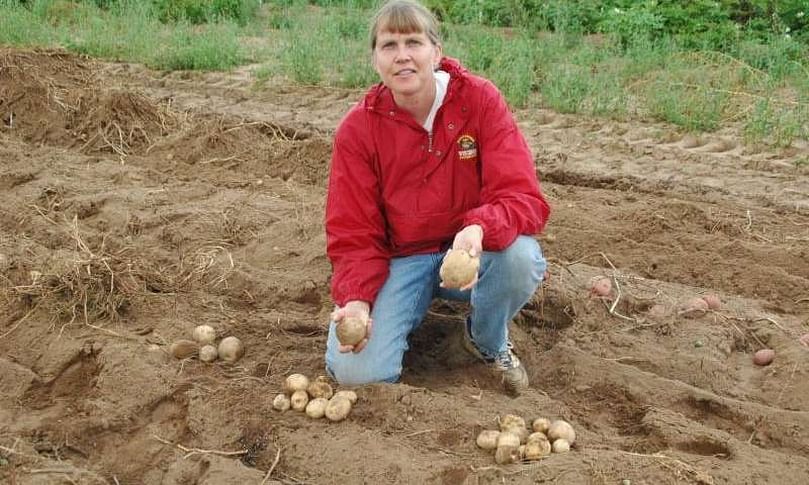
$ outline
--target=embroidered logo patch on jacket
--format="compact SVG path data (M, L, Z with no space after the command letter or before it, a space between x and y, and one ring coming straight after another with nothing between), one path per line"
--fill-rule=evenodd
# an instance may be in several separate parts
M460 160L466 160L475 159L477 156L477 147L475 139L470 135L466 134L459 137L457 142L459 148L458 152Z

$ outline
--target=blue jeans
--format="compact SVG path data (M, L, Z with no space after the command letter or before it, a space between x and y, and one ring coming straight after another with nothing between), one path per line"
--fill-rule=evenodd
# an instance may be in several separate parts
M358 385L379 382L397 382L401 374L404 353L409 348L408 336L420 326L434 297L471 302L471 333L473 340L484 357L492 357L508 350L508 323L532 296L542 279L546 264L540 246L533 237L519 236L509 247L500 252L482 252L478 283L469 291L441 289L438 273L445 252L417 255L391 259L390 274L374 302L372 312L373 325L372 334L365 348L360 353L339 353L334 321L330 323L325 359L327 371L342 385Z

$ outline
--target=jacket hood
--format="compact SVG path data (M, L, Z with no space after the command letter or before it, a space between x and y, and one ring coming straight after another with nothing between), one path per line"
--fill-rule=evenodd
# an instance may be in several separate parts
M366 109L377 110L387 110L394 107L395 103L391 91L381 82L369 89L365 96L362 104ZM443 57L439 64L439 69L444 71L450 74L451 81L446 97L448 100L453 94L459 85L465 83L468 79L470 75L469 71L456 59L449 57Z

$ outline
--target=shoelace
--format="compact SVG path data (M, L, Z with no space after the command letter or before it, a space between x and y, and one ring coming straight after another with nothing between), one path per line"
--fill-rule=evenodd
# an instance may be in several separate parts
M507 351L506 351L494 358L496 364L504 370L506 370L517 367L521 364L520 363L519 359L512 351L512 346L510 342L509 342Z

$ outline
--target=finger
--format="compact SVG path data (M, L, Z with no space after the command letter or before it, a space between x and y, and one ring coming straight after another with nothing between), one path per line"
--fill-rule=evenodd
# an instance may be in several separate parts
M478 278L477 274L476 274L473 280L467 285L459 289L462 291L466 291L469 290L473 287L474 287L477 282L478 282Z
M354 353L358 353L362 351L366 346L368 342L368 338L365 338L359 343L354 346L353 351Z
M353 351L354 350L354 346L348 345L344 345L340 344L337 350L341 353L348 353Z
M366 334L366 339L369 338L370 338L372 329L373 327L373 321L370 317L368 320Z
M338 308L337 310L333 311L331 315L332 319L334 322L338 322L342 320L345 316L345 308Z

